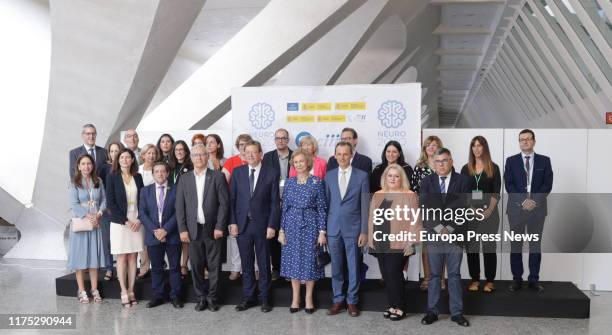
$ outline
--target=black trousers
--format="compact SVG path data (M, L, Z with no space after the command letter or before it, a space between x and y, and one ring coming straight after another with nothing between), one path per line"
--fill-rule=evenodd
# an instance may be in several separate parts
M401 253L382 253L376 255L384 282L389 304L390 307L405 310L406 303L405 298L403 269L407 258Z
M278 230L277 230L274 238L269 240L268 239L272 270L272 271L276 271L280 273L281 261L281 246L279 242L278 241Z
M485 278L488 281L494 281L496 276L497 260L496 249L497 251L497 241L478 241L472 240L467 242L466 249L469 274L473 281L479 281L481 273L480 258L481 244L483 253ZM479 234L491 234L498 233L499 227L499 215L496 209L488 219L481 222L472 222L468 223L468 230L472 230Z
M192 269L191 273L195 292L199 301L207 297L217 302L219 287L219 279L221 267L220 259L222 243L222 239L215 240L213 236L214 227L211 225L203 225L199 224L197 238L189 242L189 258ZM204 277L204 267L208 267L209 278L207 281Z

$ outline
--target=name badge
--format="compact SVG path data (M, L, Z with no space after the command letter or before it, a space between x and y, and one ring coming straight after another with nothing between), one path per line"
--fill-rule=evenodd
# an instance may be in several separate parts
M279 185L281 188L284 187L285 183L285 179L281 179L279 183Z
M483 200L483 194L482 190L473 190L472 193L472 200Z

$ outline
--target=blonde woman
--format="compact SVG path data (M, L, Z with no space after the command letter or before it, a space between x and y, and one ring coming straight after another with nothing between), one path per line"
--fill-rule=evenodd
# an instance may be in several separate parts
M374 223L374 217L370 214L369 225L369 246L373 254L377 257L387 293L389 305L388 309L383 313L384 317L393 321L401 320L405 315L406 300L405 302L403 269L410 255L414 254L414 244L419 242L419 236L422 224L419 216L411 217L407 220L403 217ZM390 164L385 168L380 181L381 190L374 193L371 203L371 214L374 209L393 209L398 206L415 210L419 208L419 202L417 194L410 190L408 178L403 167L397 164ZM384 241L374 240L374 231L379 236L386 234L410 236L407 241Z
M318 144L316 140L313 136L309 135L301 138L300 141L300 148L312 156L313 165L310 171L310 174L320 178L320 179L324 179L326 174L327 166L327 161L322 158L317 156L318 152ZM292 166L289 172L289 177L296 177L297 173L296 169Z

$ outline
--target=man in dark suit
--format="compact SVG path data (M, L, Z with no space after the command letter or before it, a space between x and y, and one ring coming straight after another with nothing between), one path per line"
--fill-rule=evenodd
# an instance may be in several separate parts
M333 305L328 311L327 315L336 315L347 309L350 316L357 317L360 313L357 306L359 298L358 294L360 281L361 249L367 242L367 235L369 180L367 173L351 166L350 161L353 151L353 147L350 143L341 141L335 146L335 158L339 164L338 168L329 171L325 178L326 195L328 207L327 229L329 252L331 257L332 271ZM345 286L348 278L345 295Z
M461 275L460 271L463 253L462 245L465 241L466 225L456 217L457 210L467 208L467 194L470 190L467 178L453 171L453 161L450 151L445 148L439 148L435 154L434 159L436 173L430 175L424 178L421 183L421 202L425 209L441 209L441 213L447 213L449 208L453 213L452 218L446 221L447 215L434 215L433 211L425 217L424 224L427 235L432 237L425 241L428 249L428 257L430 268L430 275L428 291L428 307L426 315L422 320L422 324L428 325L438 320L439 309L438 305L441 288L441 276L444 270L445 260L447 265L448 275L449 305L451 320L464 327L469 326L469 322L463 315L463 290L461 284ZM442 238L457 238L453 243Z
M96 171L100 171L100 169L106 162L108 154L106 149L95 144L97 135L96 127L92 124L85 124L82 128L81 138L82 138L84 144L71 150L69 154L69 175L71 179L74 177L76 166L76 161L78 157L84 154L88 154L94 158L96 167Z
M345 127L347 128L342 129L340 140L344 142L350 143L353 147L353 155L350 162L351 166L359 169L367 173L369 178L371 174L372 170L372 160L368 157L357 152L358 135L354 128ZM331 156L328 161L327 168L327 172L334 169L338 168L338 163L335 156Z
M260 142L252 141L245 146L245 157L248 164L234 169L231 180L230 187L231 217L230 234L236 236L241 259L243 288L243 301L235 307L237 311L243 311L258 304L257 299L261 302L261 312L268 312L272 309L269 299L270 279L270 254L268 240L274 238L279 227L280 213L279 188L279 176L277 172L271 169L262 169L262 151ZM255 296L255 287L256 283L254 271L255 255L259 270L259 296Z
M278 172L279 176L279 193L281 200L285 181L288 178L290 165L289 161L293 152L288 146L289 138L289 132L285 129L282 128L275 131L275 141L276 149L268 152L264 155L262 164L266 168L272 169ZM278 279L280 274L281 254L281 246L278 240L278 236L274 236L276 237L269 240L272 268L272 282Z
M154 183L143 188L140 195L138 216L145 229L145 241L152 267L152 290L155 297L145 306L150 309L164 303L164 256L168 256L170 288L170 302L176 308L182 308L183 304L180 299L181 287L180 261L181 255L181 245L177 225L175 211L176 189L168 184L168 177L170 168L166 162L156 162L153 167Z
M540 249L544 224L547 213L547 196L551 192L553 184L553 173L549 157L534 153L535 135L531 129L524 129L519 134L519 142L521 153L507 158L505 166L504 178L505 186L508 196L507 213L510 223L510 231L515 234L524 234L525 230L530 234L537 234L539 237L538 241L529 240L529 273L528 280L530 288L538 292L542 291L543 287L539 281L539 274L541 259L541 253ZM511 241L511 249L510 262L514 281L509 288L512 293L522 288L523 263L522 256L523 240L519 241Z
M189 244L189 256L192 269L191 274L198 301L195 307L196 311L203 311L207 306L210 311L216 311L220 308L217 303L221 265L220 261L223 235L226 228L229 216L229 199L227 183L223 174L219 171L207 169L208 153L204 145L196 144L191 151L191 158L194 166L194 170L182 175L177 185L176 194L176 218L181 241ZM207 282L204 277L204 266L208 268L209 277Z

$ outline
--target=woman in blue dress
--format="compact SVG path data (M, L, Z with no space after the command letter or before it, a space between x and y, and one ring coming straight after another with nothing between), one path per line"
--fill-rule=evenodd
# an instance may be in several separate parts
M313 164L313 159L311 155L302 149L297 149L292 156L292 163L297 172L297 176L288 178L285 184L283 194L281 220L281 227L279 233L279 241L282 245L281 262L281 276L291 279L293 295L290 310L291 314L299 311L300 303L300 281L306 281L305 312L311 315L314 311L313 294L315 281L324 277L324 268L317 265L316 259L322 248L326 243L326 213L327 209L324 182L319 178L310 174Z
M78 158L76 164L76 171L69 190L70 201L73 217L89 220L92 224L94 230L74 232L71 226L69 238L68 269L76 270L78 289L77 297L80 303L89 303L89 298L85 290L84 275L84 270L88 268L91 285L91 294L93 301L98 303L102 302L98 289L98 268L106 267L100 225L100 219L106 207L105 192L101 179L97 177L93 158L86 153Z

